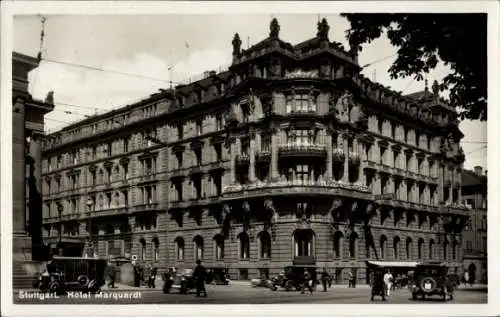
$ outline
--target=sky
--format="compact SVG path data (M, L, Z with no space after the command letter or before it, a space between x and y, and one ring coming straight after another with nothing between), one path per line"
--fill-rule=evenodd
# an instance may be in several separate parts
M30 73L30 92L35 98L44 99L48 91L54 91L55 110L46 116L46 132L53 132L67 125L81 120L90 115L99 114L143 99L163 88L168 88L170 79L175 83L184 83L197 78L205 71L226 69L231 61L233 33L239 33L243 48L256 43L268 36L270 22L273 17L277 18L280 25L280 39L295 44L316 36L318 16L327 19L330 26L329 39L342 43L348 49L345 32L349 27L347 20L338 15L299 14L197 15L178 15L113 15L48 15L45 25L45 35L42 47L43 58L53 61L73 63L140 76L127 76L75 67L43 60L39 67ZM424 90L424 81L419 82L411 78L391 80L387 72L395 58L396 50L384 36L365 46L359 56L360 66L379 61L363 70L363 74L372 80L406 94ZM465 136L461 141L466 155L465 168L470 169L477 165L487 169L487 126L485 122L465 121L459 125ZM15 51L35 57L40 49L41 18L33 15L14 16L13 44ZM440 63L427 77L430 86L434 80L440 80L449 73L449 69Z

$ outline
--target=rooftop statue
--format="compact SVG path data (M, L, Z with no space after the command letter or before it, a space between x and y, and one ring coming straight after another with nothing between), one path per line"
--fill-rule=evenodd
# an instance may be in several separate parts
M232 43L233 47L233 55L238 56L241 54L241 46L242 42L240 38L238 33L235 33Z
M326 19L324 17L321 22L318 22L317 30L317 37L321 39L328 40L328 33L330 28Z
M276 18L273 18L270 24L270 30L269 37L271 38L278 39L279 37L280 26Z
M49 91L46 96L45 98L45 102L46 104L50 104L53 105L54 103L54 93L53 91Z

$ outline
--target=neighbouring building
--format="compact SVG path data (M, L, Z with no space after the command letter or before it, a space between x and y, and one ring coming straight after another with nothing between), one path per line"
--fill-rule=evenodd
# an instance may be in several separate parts
M35 100L28 92L28 73L39 66L38 59L13 51L12 58L12 98L13 110L12 114L13 156L13 212L13 250L14 260L36 260L44 256L45 251L41 247L42 236L41 232L42 222L41 208L42 204L42 196L41 192L42 186L42 144L44 136L44 115L52 111L54 107L53 102L53 94L49 93L45 101Z
M468 271L469 277L477 283L487 283L487 270L488 272L487 257L488 253L487 246L487 175L480 166L476 166L473 171L469 170L465 170L462 175L462 196L468 206L472 209L469 221L463 232L463 268Z
M279 22L273 18L268 38L243 51L238 33L233 37L233 63L226 72L208 72L202 80L160 92L138 103L74 124L49 136L44 151L44 236L55 239L62 222L61 237L74 239L73 247L81 253L87 240L98 255L137 255L139 262L151 262L163 270L170 266L192 266L198 258L210 269L228 271L232 278L243 279L276 273L294 262L325 267L335 274L336 282L343 283L344 272L352 271L361 283L367 279L366 260L415 261L447 261L456 272L462 267L462 232L470 212L462 203L460 184L464 155L459 144L461 138L456 111L438 96L436 85L419 93L405 96L362 77L355 53L328 39L329 27L325 19L319 23L317 36L294 46L279 39Z

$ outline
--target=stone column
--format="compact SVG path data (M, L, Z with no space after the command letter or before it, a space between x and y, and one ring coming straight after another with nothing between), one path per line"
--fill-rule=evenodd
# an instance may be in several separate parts
M271 138L271 154L270 173L270 177L273 181L278 179L279 177L278 162L278 146L280 129L277 129L272 133Z
M348 140L348 136L349 135L345 134L343 136L343 149L345 158L344 161L344 172L342 180L343 182L348 183L349 181L349 153Z
M326 167L326 179L329 180L333 178L333 152L332 139L332 135L329 133L327 133L325 139L327 150L327 155L326 162L327 166Z
M462 197L461 188L462 187L461 174L460 170L457 171L458 187L458 201L460 202L462 201Z
M251 136L250 139L249 167L249 181L252 183L256 181L255 168L255 151L256 153L255 144L255 136Z
M453 203L453 196L454 178L454 173L453 169L450 173L449 169L446 173L448 173L450 182L449 188L448 189L449 193L449 197L448 201L451 203Z
M234 141L232 140L231 139L230 148L230 183L233 184L236 182L236 145Z
M438 201L444 201L444 167L441 163L440 165L437 161L437 168L436 166L437 171L438 181L438 192L437 194L439 198Z
M20 101L14 105L12 115L13 124L12 129L13 143L12 147L13 177L12 193L13 197L13 234L26 234L26 209L25 204L26 202L25 183L25 130L24 115L25 107L23 103Z
M360 160L360 164L358 170L358 180L362 185L366 185L366 178L364 172L365 165L366 163L363 157L363 142L360 141L355 143L357 143L356 151Z

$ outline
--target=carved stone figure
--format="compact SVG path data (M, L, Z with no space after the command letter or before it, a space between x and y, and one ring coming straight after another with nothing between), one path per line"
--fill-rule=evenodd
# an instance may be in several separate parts
M326 19L324 18L320 21L322 22L318 22L317 27L317 37L321 39L328 40L328 33L330 28Z
M254 112L255 108L255 97L252 87L251 89L250 87L248 96L249 106L249 113L251 116Z
M351 210L352 213L356 212L358 209L358 204L356 201L352 203Z
M54 103L54 93L53 91L49 91L46 96L44 101L46 104L50 104L53 105Z
M332 203L332 205L329 211L330 213L334 212L343 205L343 203L341 199L334 199Z
M261 102L265 118L273 115L274 113L272 96L270 95L265 95L261 97Z
M337 119L342 122L348 122L349 120L349 105L352 104L352 95L350 92L346 91L337 101L336 107Z
M238 33L235 33L232 43L233 47L233 56L240 56L241 52L241 46L242 42L240 38Z
M272 38L277 39L279 38L280 26L276 18L273 18L270 24L270 30L269 37Z
M231 214L231 209L229 205L227 204L223 204L222 208L221 217L222 221L225 223L229 218L230 212Z
M249 213L250 211L250 206L248 202L249 201L244 201L242 205L242 209L245 213Z

